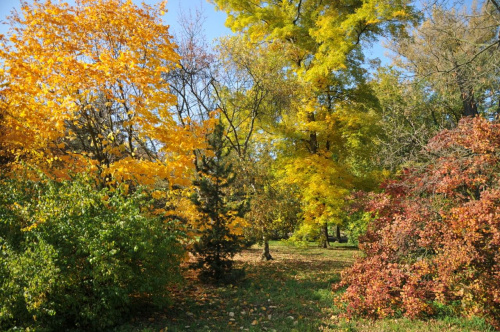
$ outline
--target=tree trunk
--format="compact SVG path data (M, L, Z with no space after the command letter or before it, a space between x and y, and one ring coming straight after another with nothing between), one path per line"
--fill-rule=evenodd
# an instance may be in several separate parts
M496 121L500 120L500 98L499 98L497 107L497 111L495 116L495 120L498 120Z
M473 89L469 87L464 91L462 91L462 99L464 110L464 115L465 117L472 116L477 116L478 114L477 105L475 101L473 90Z
M330 247L330 245L328 239L328 226L326 223L321 226L320 243L320 247L322 248L326 248Z
M465 117L472 116L477 116L478 114L477 104L475 100L474 94L474 90L469 81L465 76L465 75L460 69L456 73L456 82L460 91L461 95L461 99L463 104L463 111L462 115ZM454 65L458 67L457 63Z
M318 150L318 142L317 133L314 131L310 131L309 134L309 142L308 140L309 146L309 152L312 154L317 154ZM307 119L308 123L310 123L315 121L315 115L312 111L307 114Z
M341 239L340 226L338 225L336 225L336 238L339 243L343 242L342 241Z
M262 252L261 259L263 261L268 261L273 259L270 253L269 246L269 242L267 236L264 235L263 237L264 247Z

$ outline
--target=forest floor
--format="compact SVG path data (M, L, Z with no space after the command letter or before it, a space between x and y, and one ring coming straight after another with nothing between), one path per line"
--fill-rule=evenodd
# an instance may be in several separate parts
M274 241L271 245L271 253L275 260L267 262L260 261L261 248L253 247L235 257L236 267L244 269L246 273L244 279L232 285L220 286L208 286L200 283L192 272L186 271L185 284L173 290L174 298L174 305L159 312L146 307L138 308L128 323L114 330L124 332L136 331L147 332L196 331L273 331L279 332L336 331L493 331L480 319L467 320L450 316L429 320L388 319L377 321L360 319L348 320L341 317L341 309L334 305L333 298L332 285L340 280L340 272L346 267L351 265L360 253L355 247L336 243L329 249L322 249L312 244L307 248L299 248Z

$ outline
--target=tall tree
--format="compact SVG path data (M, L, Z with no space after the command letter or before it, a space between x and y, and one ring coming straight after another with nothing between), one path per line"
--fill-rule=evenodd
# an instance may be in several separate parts
M380 68L370 83L374 90L380 105L378 112L380 112L380 139L376 155L373 159L374 163L392 172L398 171L402 167L407 167L413 162L419 159L420 152L434 135L441 130L455 126L459 115L455 107L456 103L440 94L434 93L429 94L429 87L426 81L409 79L400 69L387 68Z
M213 83L216 78L218 69L218 64L216 55L212 48L207 41L204 32L204 17L202 11L197 9L194 13L181 14L178 23L178 30L174 35L174 40L177 47L177 52L181 57L178 67L164 74L164 79L168 82L171 89L171 93L175 95L177 100L175 107L176 115L179 122L184 126L189 126L193 120L199 121L209 119L211 113L218 107L214 97Z
M411 18L413 10L408 1L383 1L379 0L359 1L333 1L311 0L273 1L259 0L211 0L218 8L225 11L228 15L227 24L235 31L245 31L253 41L273 41L278 40L284 42L287 46L284 56L295 66L305 72L308 80L319 84L322 79L328 77L331 72L345 67L350 53L354 50L359 48L361 42L369 40L380 34L394 31L401 27L403 22Z
M252 206L246 217L250 223L245 234L264 245L262 258L268 260L272 257L269 251L269 240L273 233L287 228L291 231L297 219L297 205L292 206L297 201L286 195L292 193L278 183L275 170L276 145L272 142L279 138L279 120L296 99L300 88L287 75L291 71L284 69L287 63L280 54L281 48L276 44L254 45L244 36L234 36L221 39L217 49L222 70L226 75L214 81L214 90L216 94L216 101L220 105L222 122L226 128L226 139L233 152L234 165L238 168L236 185L246 192Z
M338 215L345 195L358 184L364 183L355 179L366 177L366 157L371 151L370 133L373 129L375 116L366 105L372 101L370 89L365 83L364 71L361 66L363 59L361 44L371 40L379 34L399 30L403 21L412 18L412 8L404 1L391 2L377 1L342 2L303 0L277 2L257 1L213 0L217 6L228 13L228 25L236 31L247 33L252 43L266 43L281 48L281 56L286 62L287 78L297 81L300 87L300 94L293 105L287 109L280 119L282 130L282 145L287 151L282 154L284 176L301 188L305 219L323 228L322 245L327 246L327 223L333 220L339 221Z

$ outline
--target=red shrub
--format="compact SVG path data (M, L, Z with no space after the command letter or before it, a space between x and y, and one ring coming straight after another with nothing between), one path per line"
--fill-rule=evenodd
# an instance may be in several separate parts
M430 142L426 149L427 162L417 168L406 172L399 180L386 184L385 193L375 196L368 205L376 218L365 235L360 241L360 246L366 255L344 273L341 287L348 287L340 299L346 306L348 315L359 315L377 318L398 314L413 317L432 315L445 304L465 316L483 316L499 329L500 322L500 125L480 118L462 120L456 129L443 131Z

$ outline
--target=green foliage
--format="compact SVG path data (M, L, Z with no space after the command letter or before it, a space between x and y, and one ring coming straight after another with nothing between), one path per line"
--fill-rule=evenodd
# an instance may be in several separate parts
M299 227L287 241L287 242L292 244L298 247L307 247L310 241L316 241L320 236L320 229L311 224L303 223Z
M352 244L358 245L359 241L359 237L364 235L366 233L369 223L373 219L370 213L366 212L361 212L353 214L347 217L344 227L344 230L347 234L348 242Z
M379 111L382 121L379 122L381 129L380 139L376 159L379 165L394 172L403 167L407 167L417 160L420 152L432 137L436 135L440 130L455 127L460 116L450 111L451 107L444 102L442 94L429 94L429 87L422 81L417 82L403 78L405 73L392 68L380 68L371 84L380 103Z
M141 296L151 297L155 304L167 304L167 284L179 281L179 267L182 249L178 241L180 234L172 230L174 225L156 217L148 215L140 209L149 204L148 196L139 191L128 196L123 194L119 189L112 192L107 189L98 191L87 178L80 176L71 181L55 182L50 180L34 181L4 180L0 185L0 235L0 244L2 259L0 270L1 289L0 294L0 328L5 329L15 326L30 327L44 327L54 330L73 328L91 330L99 330L117 323L128 309L132 297Z
M194 244L193 251L198 257L197 263L192 266L201 269L199 276L201 280L209 282L229 282L238 277L238 272L232 270L233 263L232 258L237 252L241 251L243 243L241 235L244 220L242 218L247 207L245 202L236 194L230 192L230 187L234 179L234 175L231 164L227 162L227 154L224 149L222 124L218 124L208 138L211 155L201 155L197 166L199 178L193 182L197 190L192 199L201 215L203 228L198 242Z
M283 185L278 182L274 168L274 160L270 154L272 153L267 148L260 151L253 156L252 161L236 163L239 171L236 178L236 185L242 189L246 189L250 202L250 207L244 218L250 223L244 230L244 238L251 239L258 244L272 239L283 239L288 237L288 234L293 232L298 222L298 215L300 212L300 201L298 200L295 187ZM263 143L259 146L263 147L267 144Z

